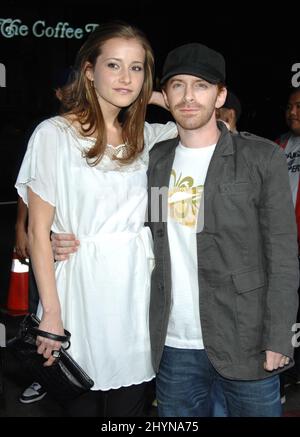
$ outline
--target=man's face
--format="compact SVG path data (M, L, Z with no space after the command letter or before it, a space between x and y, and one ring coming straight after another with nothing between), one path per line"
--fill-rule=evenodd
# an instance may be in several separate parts
M219 90L217 86L206 81L198 77L189 75L177 75L170 78L167 83L165 90L163 92L166 103L178 125L187 130L193 130L201 128L209 123L209 122L215 115L215 109L220 107L224 104L226 97L226 89Z
M287 124L292 132L297 136L300 136L300 90L296 92L295 92L290 96L288 104L286 110L286 120Z

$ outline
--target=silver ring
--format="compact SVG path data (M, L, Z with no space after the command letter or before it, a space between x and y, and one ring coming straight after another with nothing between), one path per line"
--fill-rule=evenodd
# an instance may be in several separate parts
M51 353L54 358L59 358L60 356L60 351L58 350L53 350L52 353Z

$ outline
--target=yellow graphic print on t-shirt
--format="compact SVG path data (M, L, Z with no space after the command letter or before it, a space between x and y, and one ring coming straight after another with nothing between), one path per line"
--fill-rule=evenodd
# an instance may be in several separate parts
M181 173L176 181L176 172L173 168L171 175L170 187L168 193L168 197L169 217L181 224L192 228L196 226L198 213L204 186L202 185L194 186L194 179L189 176L182 177ZM173 179L173 185L172 182L172 177Z

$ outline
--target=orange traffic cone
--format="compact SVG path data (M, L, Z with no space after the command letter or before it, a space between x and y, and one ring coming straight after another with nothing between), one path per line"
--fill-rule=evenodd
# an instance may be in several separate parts
M29 279L29 269L28 260L26 260L26 263L18 257L15 251L13 252L12 263L10 281L7 303L7 308L8 312L12 315L20 315L28 313L28 301Z

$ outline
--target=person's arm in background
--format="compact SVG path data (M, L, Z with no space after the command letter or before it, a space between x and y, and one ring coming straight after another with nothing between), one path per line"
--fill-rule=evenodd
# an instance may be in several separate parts
M149 101L149 104L152 104L163 108L164 109L169 110L167 106L166 105L165 101L161 92L157 91L153 91L151 97Z
M28 222L27 224L28 216L28 209L26 205L23 201L21 197L18 197L17 212L17 217L15 227L15 250L17 254L21 259L25 259L29 257L29 250L27 230Z

